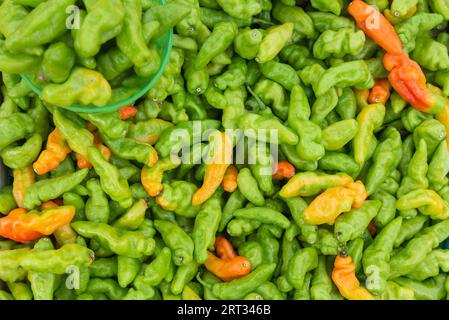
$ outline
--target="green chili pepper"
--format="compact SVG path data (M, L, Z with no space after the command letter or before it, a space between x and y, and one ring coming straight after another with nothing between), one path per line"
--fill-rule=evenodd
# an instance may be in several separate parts
M231 16L240 19L250 19L251 17L260 13L262 9L261 4L260 6L259 1L255 0L236 1L234 0L229 1L221 0L217 0L217 2L224 11Z
M252 292L261 285L271 278L276 266L275 264L262 264L249 274L241 278L225 283L217 283L212 286L212 293L216 296L221 299L240 299Z
M238 186L239 190L244 197L249 201L255 205L259 206L263 206L265 202L264 197L258 186L256 179L253 176L248 168L242 168L239 172L237 179Z
M35 183L27 189L25 198L23 202L24 206L29 209L32 209L46 201L58 198L60 196L69 191L77 185L81 183L87 175L89 171L88 169L83 169L71 174L69 174L61 177L41 180Z
M354 157L357 163L363 164L368 158L370 143L373 138L373 133L382 125L385 114L385 107L380 104L375 104L366 107L361 111L357 117L357 120L359 124L359 130L355 136L353 140Z
M352 240L360 236L367 227L371 221L377 214L381 207L382 203L377 200L367 200L361 208L354 209L349 212L343 214L338 217L336 221L334 230L336 238L341 242L344 243L350 240Z
M193 260L188 263L186 263L178 267L173 280L170 287L171 291L175 296L181 294L184 288L187 284L189 282L197 275L199 265Z
M164 241L167 245L172 251L172 258L175 264L179 266L187 264L191 262L193 258L194 244L192 239L178 226L170 222L161 220L155 220L154 225L155 227L161 235Z
M100 244L111 250L115 253L133 258L138 258L150 255L154 252L155 244L154 239L146 238L142 233L135 231L125 231L108 225L103 223L79 221L72 223L72 227L76 230L75 231L84 237L93 238L101 243Z
M202 205L200 210L196 216L192 236L194 243L194 256L196 261L200 264L204 263L208 258L208 248L212 247L215 242L215 234L217 231L221 217L221 204L219 199L215 197L212 197Z

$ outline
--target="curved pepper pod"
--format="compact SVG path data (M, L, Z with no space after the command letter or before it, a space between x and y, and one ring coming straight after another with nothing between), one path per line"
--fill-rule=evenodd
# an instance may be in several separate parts
M263 264L259 266L253 271L245 276L228 282L219 283L212 285L212 293L217 297L224 300L241 299L258 288L260 286L271 278L273 274L277 264L271 263L268 264Z
M371 90L368 100L369 104L374 104L379 103L385 105L388 100L389 100L390 96L390 90L391 86L388 80L382 79L377 79L374 86Z
M360 283L355 274L355 269L356 269L351 257L349 256L344 257L338 254L334 262L334 268L332 272L332 279L334 283L337 287L341 295L345 298L349 300L374 300L374 297L366 289L361 287Z
M24 200L26 196L26 193L29 187L35 183L35 176L32 167L28 165L28 167L13 170L13 184L12 193L16 204L20 207L24 207Z
M246 0L242 1L238 0L218 0L217 2L224 11L232 17L239 19L248 19L253 18L251 17L260 13L262 9L260 2L256 0Z
M246 28L246 29L241 30L235 38L234 43L234 47L237 54L241 57L245 59L251 60L256 57L261 43L264 35L262 30Z
M47 142L46 149L41 153L39 157L33 165L33 169L37 174L42 175L58 167L65 159L67 155L71 153L71 150L62 136L58 129L54 129L48 137Z
M74 40L74 46L77 53L81 58L85 58L94 57L100 50L102 44L115 37L122 31L122 23L125 17L126 12L122 1L118 0L106 1L108 0L101 0L95 2L89 9L87 14Z
M441 15L436 13L432 13L420 12L411 17L403 22L394 26L401 40L404 45L404 50L407 52L412 52L414 49L416 44L416 40L419 34L432 30L444 21L444 19Z
M159 139L161 134L164 130L173 126L174 125L170 122L159 119L152 119L145 121L140 121L134 124L130 124L128 133L128 137L140 142L152 145L156 144Z
M107 161L98 149L94 147L89 147L87 151L88 153L88 160L93 166L96 172L100 177L100 182L103 190L110 196L112 200L119 202L123 208L127 208L131 206L133 202L131 192L127 180L123 179L120 175L118 168Z
M28 209L32 209L36 207L49 200L57 199L65 193L68 192L81 183L87 175L89 171L88 169L83 169L70 174L68 174L60 177L48 179L41 180L31 185L26 191L25 197L23 200L23 206Z
M144 166L141 172L141 182L143 186L147 192L151 197L155 197L160 195L164 187L162 183L164 173L167 171L172 170L176 168L181 164L181 160L177 157L168 157L161 159L157 162L151 167L147 166Z
M387 52L392 54L399 55L403 52L403 46L394 28L388 20L374 7L360 0L355 0L348 5L348 12L355 20L359 28Z
M222 182L227 169L232 162L233 150L232 141L225 132L217 132L210 136L210 146L206 163L204 180L202 185L194 194L192 198L192 205L196 206L200 205L209 199L219 187Z
M395 129L390 127L390 128L385 129L382 135L383 141L378 144L374 153L372 160L372 164L365 179L366 183L366 188L369 194L371 194L378 190L382 184L390 176L394 169L398 166L402 156L402 142L400 133Z
M415 108L423 112L434 114L440 113L446 103L444 98L426 85L426 79L419 65L408 57L407 53L405 52L399 55L385 54L383 59L385 68L390 72L388 78L390 83L397 93L398 92L402 98L408 102Z
M412 191L402 196L397 200L396 204L396 208L401 211L404 211L413 209L417 209L423 214L429 216L433 219L443 220L449 218L449 204L441 198L439 194L433 190L429 189L417 189L419 190Z
M86 247L78 244L67 244L56 250L47 250L39 251L35 249L27 252L20 259L20 266L27 270L41 272L45 272L57 274L65 274L70 266L87 267L94 261L94 252Z
M71 223L72 228L80 235L87 238L93 238L99 241L104 246L119 255L127 256L133 258L140 258L144 256L148 256L153 254L155 249L155 243L154 239L148 238L138 231L125 231L111 226L104 223L81 221Z
M374 80L372 76L367 63L363 60L354 60L356 61L345 62L330 68L325 71L313 87L315 93L318 97L325 94L334 87L342 88L354 86L358 89L367 89L374 86Z
M22 51L28 48L36 47L50 42L62 35L67 31L66 26L67 12L66 14L67 8L75 4L76 0L63 0L59 1L45 1L40 4L28 14L16 28L13 33L8 36L5 43L8 50L12 52Z
M294 23L288 22L281 25L271 27L263 39L260 45L257 55L255 59L258 63L262 64L274 59L285 46L291 38L293 33L294 27Z
M289 283L296 289L301 289L304 283L305 277L308 272L314 269L318 266L318 254L316 249L312 247L300 249L292 256L290 261L288 265L287 278Z
M216 256L209 252L208 253L208 258L203 265L207 268L206 269L222 280L226 282L245 276L250 273L252 265L250 261L244 257L240 256L236 256L231 259L225 259L227 260L217 258Z
M325 0L311 0L311 6L321 12L330 12L338 16L341 14L341 10L343 9L343 2L340 0L330 2Z
M201 48L194 60L193 65L196 70L204 69L210 61L218 55L226 50L233 42L235 38L238 33L238 27L236 23L232 21L227 21L225 22L220 22L215 25L213 30L211 34L204 43Z
M29 115L22 113L15 113L7 117L0 119L0 129L1 127L0 136L0 151L9 145L14 142L22 139L26 137L35 131L35 124L33 120Z
M356 195L354 191L344 187L334 187L328 189L315 198L303 212L302 217L305 223L313 225L326 224L324 223L333 224L336 219L341 213L350 211Z
M172 258L175 265L180 266L187 264L193 261L194 243L190 236L186 234L184 230L179 227L179 226L167 221L161 220L154 220L154 226L161 235L163 240L172 252Z
M358 164L363 164L368 158L369 154L369 150L372 139L374 139L374 133L383 123L384 118L386 110L384 105L378 104L373 104L375 105L370 105L362 109L362 110L357 117L357 121L359 124L359 129L353 140L354 158Z
M416 151L410 161L407 168L407 173L403 179L402 178L401 184L396 194L400 197L405 194L411 191L418 189L427 189L429 185L427 175L428 169L427 158L427 145L424 139L421 139L416 147Z
M425 258L428 254L449 236L449 220L444 220L426 228L420 233L409 241L406 246L390 259L390 270L389 279L393 279L405 275L415 269Z
M368 193L362 181L359 180L354 182L350 183L345 186L346 188L355 192L355 197L352 206L354 208L359 208L363 206L365 202L365 201L368 197Z
M201 206L196 206L192 205L191 199L193 198L194 193L198 190L196 186L192 183L185 181L175 181L169 184L164 184L162 193L156 198L156 203L160 206L165 210L172 211L179 215L190 218L196 217Z
M382 295L386 289L388 277L389 277L390 267L389 263L391 254L393 250L395 242L400 232L402 224L402 217L398 217L384 227L371 244L365 249L362 260L364 272L367 276L366 285L367 289L372 293L376 295Z
M231 193L235 191L238 187L237 182L238 171L236 167L234 165L230 165L226 170L223 178L222 185L223 189L227 192Z
M422 281L429 278L434 277L439 275L440 271L447 272L449 265L449 251L444 249L435 249L429 254L428 254L424 261L419 264L413 271L409 272L406 276L411 279L415 280Z
M151 167L158 161L158 156L157 152L154 147L148 144L139 142L131 138L127 138L111 139L106 135L102 135L102 138L106 145L111 149L112 153L124 159L129 160L134 160Z
M69 106L77 104L87 105L92 104L96 106L103 106L107 104L110 99L112 94L112 90L110 85L101 73L93 70L77 67L72 72L67 81L61 84L51 84L45 85L42 91L42 99L51 104L62 106Z
M61 207L51 208L41 212L33 211L29 212L25 209L20 208L12 211L7 216L0 219L0 236L19 242L27 242L37 239L43 235L50 235L59 228L70 223L75 215L75 206L63 206Z
M276 210L266 207L250 207L248 208L244 208L238 209L234 211L234 216L240 218L244 218L248 219L252 221L258 221L265 224L272 224L284 229L287 229L290 225L290 221L280 212Z
M207 200L201 208L196 217L192 232L192 236L194 243L194 259L200 264L204 263L208 258L208 249L212 243L215 243L215 236L218 229L221 217L222 216L221 203L220 199L215 197Z
M280 196L284 198L290 198L298 196L312 196L317 194L324 190L335 187L341 187L353 182L353 179L348 175L343 173L339 173L332 175L316 172L302 172L297 174L288 181L283 187L279 193Z
M329 30L324 31L316 41L313 47L313 54L315 58L323 60L330 57L341 58L348 54L353 55L357 55L363 50L365 42L365 34L361 31L355 31L348 29L341 29L337 31Z

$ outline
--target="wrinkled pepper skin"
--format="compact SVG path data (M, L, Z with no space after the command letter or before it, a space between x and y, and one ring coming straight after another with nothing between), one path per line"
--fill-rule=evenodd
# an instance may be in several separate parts
M155 239L147 238L141 233L136 231L124 231L103 223L82 221L72 222L71 225L76 232L86 238L93 238L99 241L103 245L119 255L123 255L132 258L140 258L144 256L148 256L153 254L155 249Z
M189 264L193 259L194 243L190 236L189 236L178 226L170 222L161 220L155 220L154 225L172 252L172 258L174 263L178 266Z

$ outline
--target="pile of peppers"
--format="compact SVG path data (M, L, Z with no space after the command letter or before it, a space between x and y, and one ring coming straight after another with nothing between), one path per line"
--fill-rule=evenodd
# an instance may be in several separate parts
M41 98L48 103L60 106L87 105L99 107L114 104L129 98L138 92L160 69L162 57L155 40L169 31L179 19L187 16L189 9L181 4L171 3L165 6L154 6L158 1L122 0L93 0L88 1L66 0L53 1L41 0L24 1L6 0L0 2L0 33L2 37L0 45L1 72L28 75L33 83L42 88ZM154 10L146 10L153 6Z
M2 98L0 108L0 158L9 171L9 184L0 190L0 300L344 300L438 300L449 299L449 251L443 244L449 237L449 0L336 0L168 0L164 7L154 0L36 0L2 0L0 8L0 62ZM137 42L151 30L151 39L156 40L170 27L174 28L173 49L166 69L153 88L132 105L110 113L74 113L54 103L33 93L19 75L36 69L55 83L65 75L71 84L48 84L46 92L59 99L99 102L107 90L92 79L92 85L82 90L84 71L95 65L108 82L132 84L130 70L139 76ZM95 31L84 36L102 35L95 41L83 41L83 28L74 34L52 20L63 18L58 8L74 4L86 11L83 26L95 16ZM118 22L125 15L122 31L109 24ZM41 62L38 54L50 42ZM234 161L241 151L244 161Z

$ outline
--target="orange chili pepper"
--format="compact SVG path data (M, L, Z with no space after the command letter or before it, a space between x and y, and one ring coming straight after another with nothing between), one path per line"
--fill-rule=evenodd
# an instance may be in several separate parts
M237 169L234 165L230 165L227 169L224 176L222 184L224 190L230 193L234 192L237 188L237 179L238 173Z
M32 166L25 167L27 168L17 169L13 170L13 195L17 205L21 208L23 205L23 201L25 197L28 187L35 183L35 179L34 172Z
M372 88L368 99L371 104L381 103L381 104L385 105L388 100L390 96L390 89L391 87L389 82L385 79L379 79L375 81L375 86Z
M218 236L215 241L215 249L217 253L218 256L223 260L231 260L238 256L237 255L234 250L231 243L225 238L221 236Z
M128 106L126 106L120 109L119 108L120 119L122 120L126 120L133 117L137 114L138 110L132 105Z
M65 159L67 155L71 153L71 150L62 136L58 129L56 128L49 134L45 150L41 152L38 159L34 162L33 167L34 170L37 174L42 175L52 170L57 168Z
M351 210L354 200L357 196L354 191L344 187L337 187L328 189L316 197L303 212L302 217L307 224L318 225L327 223L328 224L333 224L338 216L344 212L347 212Z
M70 223L75 215L76 210L74 206L64 206L47 209L42 212L32 211L28 213L26 209L19 208L12 211L6 216L0 219L0 236L19 242L27 242L37 239L43 235L50 235L57 229Z
M208 251L208 258L204 264L206 269L222 280L227 282L244 276L250 273L251 269L251 265L250 261L243 257L239 256L229 260L223 260L218 258L214 255Z
M212 135L210 154L213 154L209 159L209 163L206 164L205 169L205 174L203 184L192 197L192 205L200 205L209 199L219 187L222 182L227 169L231 163L232 159L232 142L225 132L218 132Z
M355 0L348 5L348 13L353 16L359 28L387 52L392 54L399 55L403 52L403 47L399 37L391 23L374 7L360 0Z
M368 196L368 194L364 185L362 181L358 180L358 181L350 183L347 185L345 187L355 192L355 196L352 205L353 208L358 208L362 207L364 203Z
M296 168L290 163L286 161L282 161L278 163L277 163L275 172L273 175L273 179L280 180L285 179L289 179L294 176L296 172Z
M360 283L355 274L355 266L350 256L345 256L337 255L334 264L334 268L332 272L332 279L334 283L337 287L341 295L345 298L349 300L374 300L374 298L369 291L361 287Z

